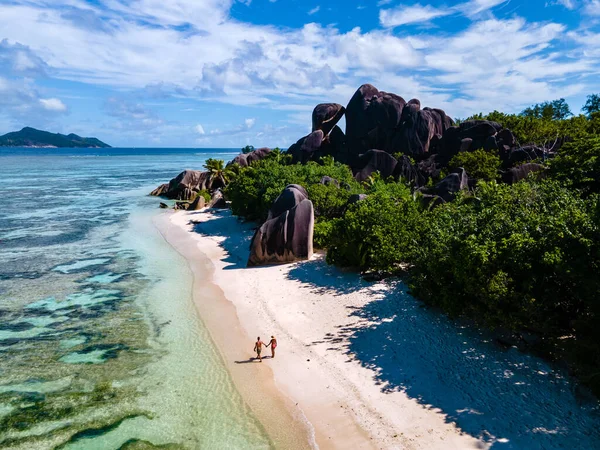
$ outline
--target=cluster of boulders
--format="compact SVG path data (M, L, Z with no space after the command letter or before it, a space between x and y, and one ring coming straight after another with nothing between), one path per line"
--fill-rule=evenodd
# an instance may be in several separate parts
M358 89L346 107L333 103L326 103L315 106L312 117L312 132L287 149L294 162L303 163L329 155L351 167L357 180L364 181L375 172L379 172L383 178L392 177L413 183L417 188L421 188L431 179L436 179L454 156L459 153L481 149L498 152L506 172L502 178L512 183L533 171L542 170L542 165L530 163L526 169L512 170L515 165L550 156L555 149L529 145L520 146L512 132L495 122L484 120L470 120L457 124L441 109L422 107L418 99L406 101L399 95L381 91L368 83ZM440 193L442 198L449 198L443 186L455 186L455 174L451 174L449 179L439 183L439 188L427 191ZM346 132L341 131L337 124L344 115L346 119ZM460 187L470 183L458 183Z
M293 184L287 186L278 197L271 207L266 221L255 233L251 242L248 266L256 266L265 264L286 263L304 259L309 259L313 253L314 209L306 191L302 186Z
M456 169L432 186L429 180L439 180L442 171L449 172L448 164L456 154L480 149L497 152L503 164L502 180L507 183L514 183L537 171L544 170L542 165L530 162L537 159L545 159L552 155L557 143L549 148L530 145L521 146L511 131L492 121L472 120L456 123L441 109L422 107L418 99L406 101L399 95L381 91L368 83L358 89L346 107L335 103L323 103L315 107L312 116L312 132L292 145L287 151L295 164L317 161L326 156L349 165L358 181L366 181L377 171L384 180L389 177L413 184L423 202L431 206L451 201L458 192L474 186L476 182L463 168ZM258 228L252 240L248 266L288 262L310 258L313 251L314 210L305 188L289 184L274 202L265 223ZM227 207L222 191L223 178L214 178L209 171L186 170L170 181L157 188L150 194L176 200L175 209L197 210L207 207ZM240 154L227 165L245 167L268 156L272 150L261 148L246 154ZM339 185L336 180L324 176L320 183ZM208 203L199 192L204 190L209 191L213 198ZM351 203L363 200L366 196L362 194L353 196ZM346 123L345 133L337 124L345 116Z
M150 193L151 196L160 196L177 201L174 208L180 210L199 210L206 207L221 208L226 208L226 203L221 190L224 188L223 178L213 177L210 171L185 170L176 177L170 180L170 182L161 185ZM260 148L249 153L236 156L232 161L228 163L228 167L232 165L237 165L245 167L266 157L272 150L268 148ZM207 191L211 193L211 200L207 202L202 195L199 195L200 191Z

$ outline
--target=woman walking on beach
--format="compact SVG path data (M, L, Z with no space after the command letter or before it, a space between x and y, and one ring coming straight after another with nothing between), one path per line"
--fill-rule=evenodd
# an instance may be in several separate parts
M260 337L257 337L257 341L255 344L254 350L257 354L257 356L260 362L262 362L261 352L262 350L262 346L265 345L264 342L262 342Z
M275 337L273 336L271 336L271 338L270 342L265 346L267 347L271 346L272 359L273 358L275 358L275 350L277 346L277 341Z

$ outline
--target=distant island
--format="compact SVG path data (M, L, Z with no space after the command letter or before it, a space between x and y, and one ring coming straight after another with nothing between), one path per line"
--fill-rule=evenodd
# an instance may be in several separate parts
M95 138L82 137L72 133L67 135L38 130L30 127L25 127L22 130L8 133L0 137L0 147L41 147L64 148L110 148L111 146Z

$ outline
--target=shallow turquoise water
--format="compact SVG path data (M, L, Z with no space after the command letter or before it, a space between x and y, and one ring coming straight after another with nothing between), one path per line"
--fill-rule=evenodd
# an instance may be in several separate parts
M159 200L145 194L186 168L201 168L205 158L232 159L236 151L126 150L101 150L61 151L0 149L0 374L0 448L51 448L88 449L149 448L170 443L175 448L272 448L263 428L239 396L191 301L191 274L184 260L166 244L152 224Z

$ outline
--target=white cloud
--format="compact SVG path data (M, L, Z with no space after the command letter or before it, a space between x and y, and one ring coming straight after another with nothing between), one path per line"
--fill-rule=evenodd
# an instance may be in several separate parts
M380 11L379 18L381 25L388 28L408 24L426 22L436 18L446 16L453 13L451 9L438 9L428 5L423 6L419 4L416 4L411 6L400 5L399 7L392 9L385 9Z
M574 10L576 8L577 4L575 0L556 0L550 4L556 4L561 5L566 8L570 10Z
M320 6L317 6L315 7L310 10L309 10L307 14L309 15L313 15L320 11Z
M445 107L451 114L463 116L491 108L518 110L520 105L579 92L595 82L590 74L599 73L600 46L594 42L597 32L570 31L556 19L539 25L514 16L509 20L496 19L489 11L505 2L498 0L470 0L451 7L434 7L423 3L380 10L381 23L389 29L342 31L338 28L311 23L298 28L254 25L229 18L233 0L131 0L103 0L93 3L82 0L29 0L25 2L0 3L0 30L11 40L0 42L0 74L11 93L0 99L0 105L14 117L26 117L34 111L51 113L42 106L41 99L66 98L60 91L37 91L34 79L43 76L98 85L118 93L117 99L107 101L106 115L117 118L111 126L129 126L143 133L172 131L224 143L231 136L252 137L257 125L243 107L252 106L283 112L270 114L275 122L310 120L310 109L322 100L346 104L358 86L369 81L381 89L398 93L407 99L419 96L425 105ZM239 106L231 125L212 125L203 121L203 136L193 121L180 126L165 121L143 103L146 98L172 98ZM467 15L471 20L461 31L429 30L408 36L394 34L393 26L421 23L452 15ZM78 23L60 7L66 4L85 12L86 20ZM600 0L587 1L587 13L593 13ZM287 128L285 134L294 141L299 137ZM384 0L378 6L391 3Z
M47 99L41 99L39 100L43 108L49 111L62 112L63 112L67 111L67 107L60 99L56 98L49 98Z
M410 24L428 22L434 19L448 16L456 14L463 14L468 17L472 18L488 10L509 0L471 0L452 7L437 8L430 5L424 5L418 4L410 5L401 5L392 9L384 9L380 10L379 19L382 26L389 28Z
M592 16L600 16L600 0L586 0L583 9L585 14Z
M471 0L465 3L457 5L457 9L462 12L467 16L471 17L488 10L508 1L509 0Z
M201 124L197 124L194 129L198 134L203 135L205 134L205 131L202 125Z

